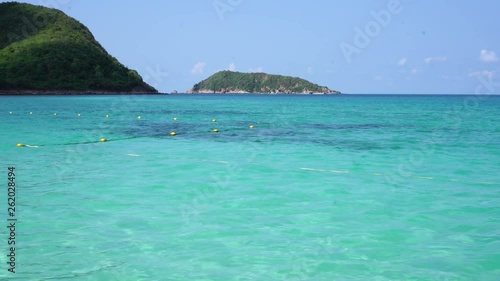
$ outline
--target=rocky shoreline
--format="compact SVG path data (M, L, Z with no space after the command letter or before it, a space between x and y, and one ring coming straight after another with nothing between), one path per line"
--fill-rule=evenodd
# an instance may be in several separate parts
M133 92L128 92L106 91L101 90L91 91L84 91L66 90L68 91L60 90L46 90L42 91L36 90L0 90L0 95L23 95L27 96L40 95L161 95L164 93L154 92L143 91Z
M187 94L285 94L308 95L332 95L341 94L341 92L328 89L323 92L315 92L311 91L297 92L286 91L282 92L278 91L256 92L250 92L244 91L240 89L224 89L221 91L215 91L207 89L201 89L197 91L195 91L192 89L187 92Z
M319 94L340 94L339 91L329 89L328 87L319 85L298 77L286 76L274 74L269 74L260 72L255 74L254 72L248 73L224 70L216 73L194 85L187 93L212 94L226 94L230 93L235 94Z

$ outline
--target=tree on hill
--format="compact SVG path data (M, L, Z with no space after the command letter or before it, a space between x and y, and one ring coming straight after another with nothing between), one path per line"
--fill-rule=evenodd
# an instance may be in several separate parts
M0 90L65 91L92 91L129 92L135 89L139 89L143 92L157 92L154 88L146 84L136 72L125 67L115 58L109 55L106 51L95 39L89 30L81 23L58 10L28 4L13 2L0 3Z

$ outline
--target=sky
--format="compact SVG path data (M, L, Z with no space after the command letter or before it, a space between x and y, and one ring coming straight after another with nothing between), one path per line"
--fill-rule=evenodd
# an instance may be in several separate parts
M486 81L493 85L500 77L500 16L500 1L490 0L467 1L463 0L364 0L342 1L336 0L280 1L258 0L195 0L173 1L151 0L147 1L131 0L28 0L23 2L57 8L86 25L104 48L126 66L139 72L146 82L163 92L185 92L198 82L221 70L232 70L244 72L262 72L300 77L345 93L430 94L472 94Z

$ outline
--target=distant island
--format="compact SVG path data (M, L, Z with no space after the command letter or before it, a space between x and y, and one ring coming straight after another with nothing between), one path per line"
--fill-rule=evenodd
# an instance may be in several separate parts
M95 39L87 27L58 10L35 5L13 2L0 3L0 94L95 94L118 93L157 93L156 89L145 83L140 75L134 70L128 69L115 58L109 55L106 51Z
M287 76L269 74L265 73L246 73L230 71L221 71L196 84L187 93L261 93L284 94L340 94L339 91L332 90L325 86L321 86L300 78Z

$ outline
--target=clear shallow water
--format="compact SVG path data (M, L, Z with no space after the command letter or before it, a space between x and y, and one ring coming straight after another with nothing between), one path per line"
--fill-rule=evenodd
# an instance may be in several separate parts
M6 272L7 241L0 239L0 279L17 280L500 280L500 97L489 97L474 104L469 96L188 96L176 95L147 97L88 96L56 97L0 97L0 145L2 170L11 165L16 166L18 190L17 274ZM2 224L7 224L6 190L0 193ZM25 143L39 148L17 148L16 143ZM97 142L102 136L110 140L105 143ZM172 130L179 134L174 137L168 136Z

